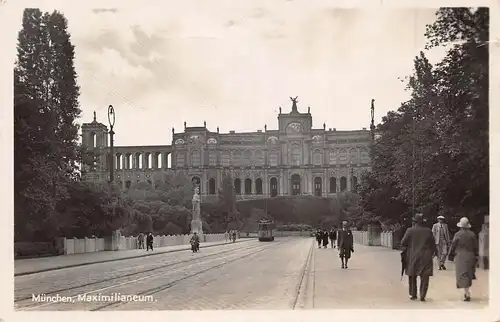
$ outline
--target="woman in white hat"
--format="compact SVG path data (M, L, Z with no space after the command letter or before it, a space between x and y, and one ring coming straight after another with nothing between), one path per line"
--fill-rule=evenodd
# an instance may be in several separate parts
M469 288L472 286L472 280L475 279L475 274L476 260L478 253L478 241L475 235L471 230L471 226L468 219L466 217L462 217L457 225L460 229L455 235L452 242L449 254L449 260L455 260L456 284L457 288L461 288L464 289L464 301L470 301L471 297Z

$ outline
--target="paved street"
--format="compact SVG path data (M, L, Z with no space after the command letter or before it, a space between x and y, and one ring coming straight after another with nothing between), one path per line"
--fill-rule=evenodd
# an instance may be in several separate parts
M15 302L17 310L109 310L258 309L397 308L468 308L480 308L488 304L488 271L478 271L478 279L473 287L473 302L465 303L461 302L461 294L455 287L453 265L448 263L448 271L436 271L431 283L427 303L408 301L406 280L400 281L399 252L377 247L357 246L348 270L341 269L337 251L333 249L316 249L313 238L279 238L275 242L261 243L257 240L207 248L196 254L185 251L70 268L15 277ZM32 294L43 294L67 298L65 303L36 302L32 300ZM137 299L120 299L120 296L138 295ZM102 298L104 294L111 298Z

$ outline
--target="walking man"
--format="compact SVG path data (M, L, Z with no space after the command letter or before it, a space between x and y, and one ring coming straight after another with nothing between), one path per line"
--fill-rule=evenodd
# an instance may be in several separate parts
M347 226L347 221L343 221L342 225L342 229L338 233L337 246L339 250L339 256L341 259L342 264L341 269L348 269L348 261L352 255L350 254L354 252L353 243L353 235L351 230Z
M448 247L450 243L450 235L448 227L444 220L446 219L442 216L437 216L438 222L432 225L432 231L435 242L438 252L437 251L438 269L441 270L446 270L445 263L448 252Z
M425 301L427 292L429 285L430 276L433 276L433 258L437 253L437 249L431 229L430 229L424 225L424 221L423 214L416 214L413 219L414 226L408 229L407 230L401 241L401 246L405 254L406 260L406 268L405 270L409 280L409 295L411 300L417 299L417 276L420 276L420 301Z
M141 231L141 233L139 233L138 238L138 242L139 246L138 244L139 249L143 249L144 247L144 235Z
M333 248L335 248L335 245L337 237L337 232L335 228L332 228L329 233L329 236L332 249Z
M146 242L147 250L148 252L150 248L152 252L153 250L153 236L151 232L149 232L149 234L147 235Z

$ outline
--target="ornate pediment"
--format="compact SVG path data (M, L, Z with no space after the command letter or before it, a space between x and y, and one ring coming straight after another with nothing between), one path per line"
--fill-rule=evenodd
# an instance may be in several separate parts
M267 141L269 142L267 143L274 144L278 144L279 141L277 137L273 136L269 137Z
M180 145L185 144L185 141L182 139L178 139L175 141L175 145Z
M217 140L214 138L210 138L207 140L207 144L217 144Z
M291 122L293 123L289 123L286 129L287 132L290 133L299 133L303 132L303 127L301 123L297 122Z

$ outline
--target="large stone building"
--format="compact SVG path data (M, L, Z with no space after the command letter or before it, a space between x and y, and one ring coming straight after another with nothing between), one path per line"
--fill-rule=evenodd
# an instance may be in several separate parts
M326 129L325 123L321 128L312 128L312 116L309 108L307 113L298 112L296 97L292 102L292 109L290 113L278 113L278 130L265 129L246 133L231 131L227 133L212 132L206 126L188 127L184 122L184 132L177 133L172 129L172 144L155 146L114 146L115 182L125 189L139 182L153 183L163 180L166 173L182 171L200 185L201 195L217 195L224 173L229 173L233 179L236 193L240 198L259 198L283 195L305 195L328 196L338 192L352 189L363 171L369 171L371 164L368 147L371 141L370 130L338 131L334 129ZM91 181L108 181L109 177L106 159L109 155L108 130L104 124L98 123L94 116L94 122L82 124L83 144L96 152L97 157L93 167L86 167L85 179Z

